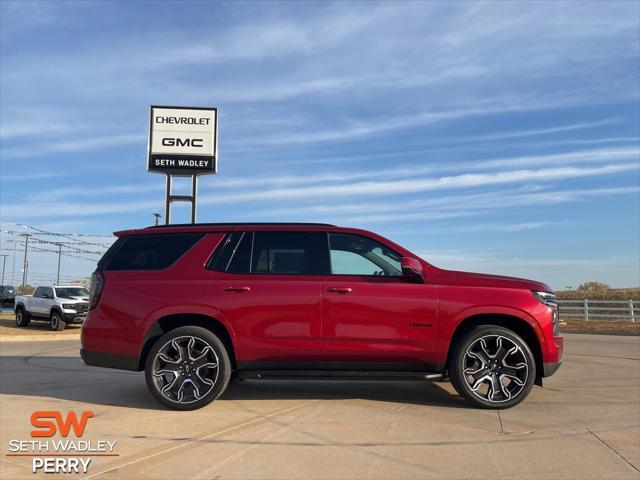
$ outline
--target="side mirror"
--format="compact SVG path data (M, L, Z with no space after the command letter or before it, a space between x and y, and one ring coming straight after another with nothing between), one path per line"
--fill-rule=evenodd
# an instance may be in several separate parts
M422 265L419 260L409 257L403 257L401 260L401 267L404 277L413 282L418 283L424 283L424 278L423 274Z

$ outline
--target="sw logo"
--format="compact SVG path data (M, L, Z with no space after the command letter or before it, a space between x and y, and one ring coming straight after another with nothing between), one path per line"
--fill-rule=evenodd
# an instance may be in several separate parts
M31 416L31 425L37 429L31 432L31 437L52 437L59 432L61 436L67 438L72 428L76 437L82 437L84 433L88 419L94 416L93 411L83 411L79 420L76 413L72 411L68 413L64 420L60 411L34 411Z

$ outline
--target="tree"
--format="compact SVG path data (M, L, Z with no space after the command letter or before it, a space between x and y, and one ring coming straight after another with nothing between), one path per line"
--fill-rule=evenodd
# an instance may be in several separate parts
M597 293L605 292L610 290L610 286L606 283L600 282L590 281L592 282L586 282L580 285L576 290L585 292L584 291Z
M24 290L22 286L17 287L16 292L17 294L22 295L31 295L35 291L35 287L31 285L27 284L26 284L24 288Z

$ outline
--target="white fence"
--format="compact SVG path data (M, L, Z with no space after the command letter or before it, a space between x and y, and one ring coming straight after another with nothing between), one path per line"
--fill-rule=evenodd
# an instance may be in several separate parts
M570 320L617 321L625 321L634 322L640 318L640 301L636 300L558 300L560 311L560 319Z

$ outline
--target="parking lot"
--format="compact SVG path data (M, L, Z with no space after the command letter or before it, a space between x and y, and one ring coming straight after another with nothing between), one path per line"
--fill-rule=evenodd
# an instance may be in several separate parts
M416 478L511 478L640 479L640 337L567 335L565 361L560 371L519 406L500 412L472 409L456 395L449 383L404 382L268 381L234 382L222 398L199 412L174 412L163 409L147 392L142 374L86 367L80 363L77 341L1 343L1 478L32 478L30 457L7 457L9 439L30 440L30 415L35 410L94 411L83 439L117 441L114 457L93 457L87 477L113 479L127 478L268 479L280 478L383 479Z

